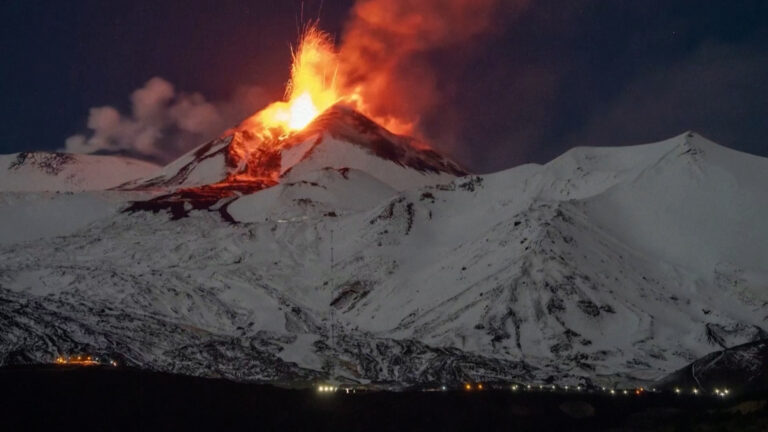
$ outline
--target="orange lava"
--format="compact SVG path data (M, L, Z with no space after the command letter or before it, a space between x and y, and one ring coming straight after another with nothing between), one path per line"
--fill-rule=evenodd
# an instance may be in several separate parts
M412 132L414 123L388 115L375 115L370 108L372 104L364 99L364 94L368 94L360 83L359 71L377 67L366 62L363 55L342 56L330 35L318 29L315 23L310 23L301 35L299 44L292 54L293 59L290 76L286 88L284 100L272 103L243 122L231 132L233 139L229 152L229 165L238 168L235 174L230 176L226 182L260 182L268 184L277 182L280 170L280 151L291 144L290 136L302 130L327 109L340 102L355 109L396 134L407 134ZM417 143L418 147L429 148L425 143Z
M286 86L285 101L274 102L245 121L238 129L246 129L254 135L264 140L277 139L291 132L303 129L316 117L329 107L343 99L336 85L336 76L338 69L337 54L331 37L311 24L304 32L297 49L293 53L293 61L290 80Z

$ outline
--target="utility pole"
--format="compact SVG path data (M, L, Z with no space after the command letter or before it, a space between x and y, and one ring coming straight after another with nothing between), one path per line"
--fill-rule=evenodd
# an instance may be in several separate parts
M332 304L335 289L334 266L334 232L331 228L330 235L330 290L329 313L330 337L330 344L332 349L336 348L335 347L334 340L334 308Z

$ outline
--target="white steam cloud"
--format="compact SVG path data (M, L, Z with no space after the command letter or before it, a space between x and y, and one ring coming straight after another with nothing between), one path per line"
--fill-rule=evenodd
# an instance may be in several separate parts
M236 90L230 101L209 102L202 94L177 92L171 83L161 77L155 77L131 94L131 115L123 115L115 107L107 106L90 108L87 124L90 133L71 136L65 140L65 151L74 153L113 152L126 152L145 157L164 161L217 136L263 106L267 101L262 91L257 87L244 87Z

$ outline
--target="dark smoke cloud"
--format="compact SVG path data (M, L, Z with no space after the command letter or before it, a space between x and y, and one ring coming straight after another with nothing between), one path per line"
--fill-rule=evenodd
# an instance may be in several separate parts
M768 112L768 83L764 80L768 73L768 54L763 50L746 49L726 44L706 43L694 52L662 70L642 76L629 83L620 96L597 108L584 127L568 141L568 145L609 145L632 144L661 140L691 129L729 146L737 145L754 151L764 146L764 137L768 136L768 122L752 114Z
M245 87L238 89L229 101L208 101L202 94L177 92L171 82L155 76L131 94L131 113L125 116L112 106L95 107L90 109L87 124L90 133L70 136L65 142L65 150L72 153L125 152L150 159L167 161L211 138L215 137L264 105L267 101L259 87Z

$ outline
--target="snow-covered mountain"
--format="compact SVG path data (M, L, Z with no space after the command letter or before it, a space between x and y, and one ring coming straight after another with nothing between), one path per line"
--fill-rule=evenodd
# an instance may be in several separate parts
M293 171L307 172L329 167L358 169L385 180L398 189L408 189L431 183L450 181L453 177L468 174L459 165L411 138L393 134L361 114L342 105L337 105L330 108L299 133L251 146L259 148L244 156L242 149L257 139L249 130L236 128L221 137L191 151L167 166L160 173L122 186L124 190L158 188L172 189L209 185L241 178L257 179L265 183L263 187L271 186Z
M0 249L0 355L4 362L49 361L57 355L83 351L119 356L123 361L147 368L237 379L306 382L323 377L400 385L477 380L592 382L649 380L659 378L712 351L766 337L768 290L768 199L763 186L768 180L768 160L721 147L691 132L659 143L632 147L576 148L545 165L524 165L494 174L467 176L456 163L387 132L356 113L337 106L300 133L284 138L278 151L257 153L261 165L232 156L233 143L252 138L236 133L204 145L154 175L124 185L109 196L124 197L120 208L64 236L13 242Z
M674 372L660 381L658 388L672 391L677 388L682 392L688 393L695 389L704 394L711 394L728 390L728 395L733 394L764 393L768 387L768 372L765 367L768 357L768 339L744 344L711 353Z
M24 152L0 156L0 192L77 192L93 190L105 190L135 179L148 176L159 170L158 166L131 158L116 156L77 155L55 152Z
M151 175L161 169L156 165L127 157L86 155L49 152L25 152L0 156L0 245L57 235L69 234L90 223L118 212L123 204L127 194L111 194L102 191L121 185L126 182Z

